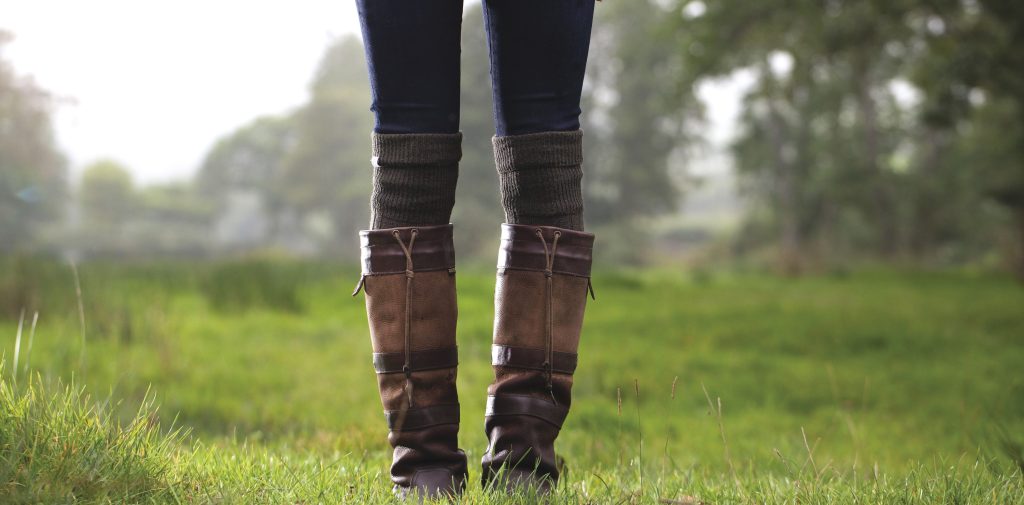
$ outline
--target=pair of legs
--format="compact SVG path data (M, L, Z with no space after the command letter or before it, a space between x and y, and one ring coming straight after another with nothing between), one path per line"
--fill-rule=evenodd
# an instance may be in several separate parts
M371 202L374 228L447 224L451 214L461 142L459 133L462 0L358 0L370 77L375 125L374 133L375 191ZM510 223L550 225L582 230L581 164L571 152L538 171L526 171L539 162L514 164L511 158L537 144L549 151L557 148L580 151L580 102L594 9L594 0L483 0L483 9L490 56L496 137L495 147L506 215ZM433 166L433 170L408 170L417 163ZM405 154L429 150L433 155L419 158Z
M393 450L391 476L398 494L458 494L468 475L466 457L457 444L460 415L456 381L458 354L455 339L457 312L451 217L461 150L459 127L459 67L462 0L357 0L370 72L375 129L372 136L373 182L371 229L360 232L363 271L359 287L364 286L375 368ZM484 426L490 443L482 461L484 485L551 487L558 477L553 445L569 409L571 387L590 274L593 235L582 232L582 133L579 129L580 101L595 0L482 0L490 52L496 134L493 144L506 220L499 249L492 359L496 380L490 385Z
M550 131L571 131L579 129L580 99L588 51L594 6L594 0L484 0L483 7L491 59L497 136L518 135ZM372 90L373 110L376 116L375 131L383 134L422 133L450 134L459 132L461 27L463 12L463 0L358 0Z

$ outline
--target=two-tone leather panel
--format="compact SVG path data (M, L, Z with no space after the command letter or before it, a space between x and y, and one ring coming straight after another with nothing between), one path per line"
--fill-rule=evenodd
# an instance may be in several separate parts
M362 275L380 275L404 273L407 267L407 258L400 242L407 246L412 243L411 253L414 272L455 269L455 255L453 239L453 226L449 224L438 226L410 227L360 231ZM415 229L415 239L412 238Z
M554 254L551 269L553 273L583 277L590 277L594 234L545 226L503 224L501 228L502 233L497 265L498 271L511 270L546 271L548 264L548 256L553 248Z

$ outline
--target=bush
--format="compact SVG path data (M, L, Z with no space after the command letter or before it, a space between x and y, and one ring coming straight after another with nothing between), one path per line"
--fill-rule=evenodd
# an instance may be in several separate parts
M260 259L249 259L215 264L206 272L200 283L201 292L211 307L220 312L236 312L259 308L263 308L295 313L302 312L303 308L298 295L298 289L305 276L305 272L300 264Z
M74 299L74 277L70 267L53 259L37 257L16 255L12 256L0 256L0 318L17 319L23 309L29 314L40 309L45 302L50 308L56 304Z

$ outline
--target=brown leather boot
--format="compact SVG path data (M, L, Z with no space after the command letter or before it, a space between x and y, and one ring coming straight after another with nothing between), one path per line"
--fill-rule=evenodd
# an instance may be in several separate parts
M495 320L492 353L495 382L488 388L485 428L489 441L488 450L482 460L484 485L503 486L510 490L520 487L532 487L546 493L556 484L559 474L555 458L554 443L570 407L572 378L577 362L577 351L588 291L594 296L590 283L591 255L594 238L592 234L553 227L503 224L495 296Z
M467 473L466 455L457 446L460 413L456 385L457 364L456 331L457 307L452 225L361 231L362 276L354 294L363 286L380 395L389 429L389 441L393 448L392 479L396 493L402 497L417 496L421 499L458 495L464 490Z

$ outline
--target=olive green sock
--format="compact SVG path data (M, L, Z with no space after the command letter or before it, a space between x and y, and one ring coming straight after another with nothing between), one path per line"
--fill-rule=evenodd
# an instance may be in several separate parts
M461 158L461 148L462 134L372 134L373 187L371 197L371 229L377 229L410 226L448 225L454 204L459 162Z
M583 231L582 162L582 130L563 132L548 132L498 137L494 137L492 141L506 219L508 223L552 226Z

